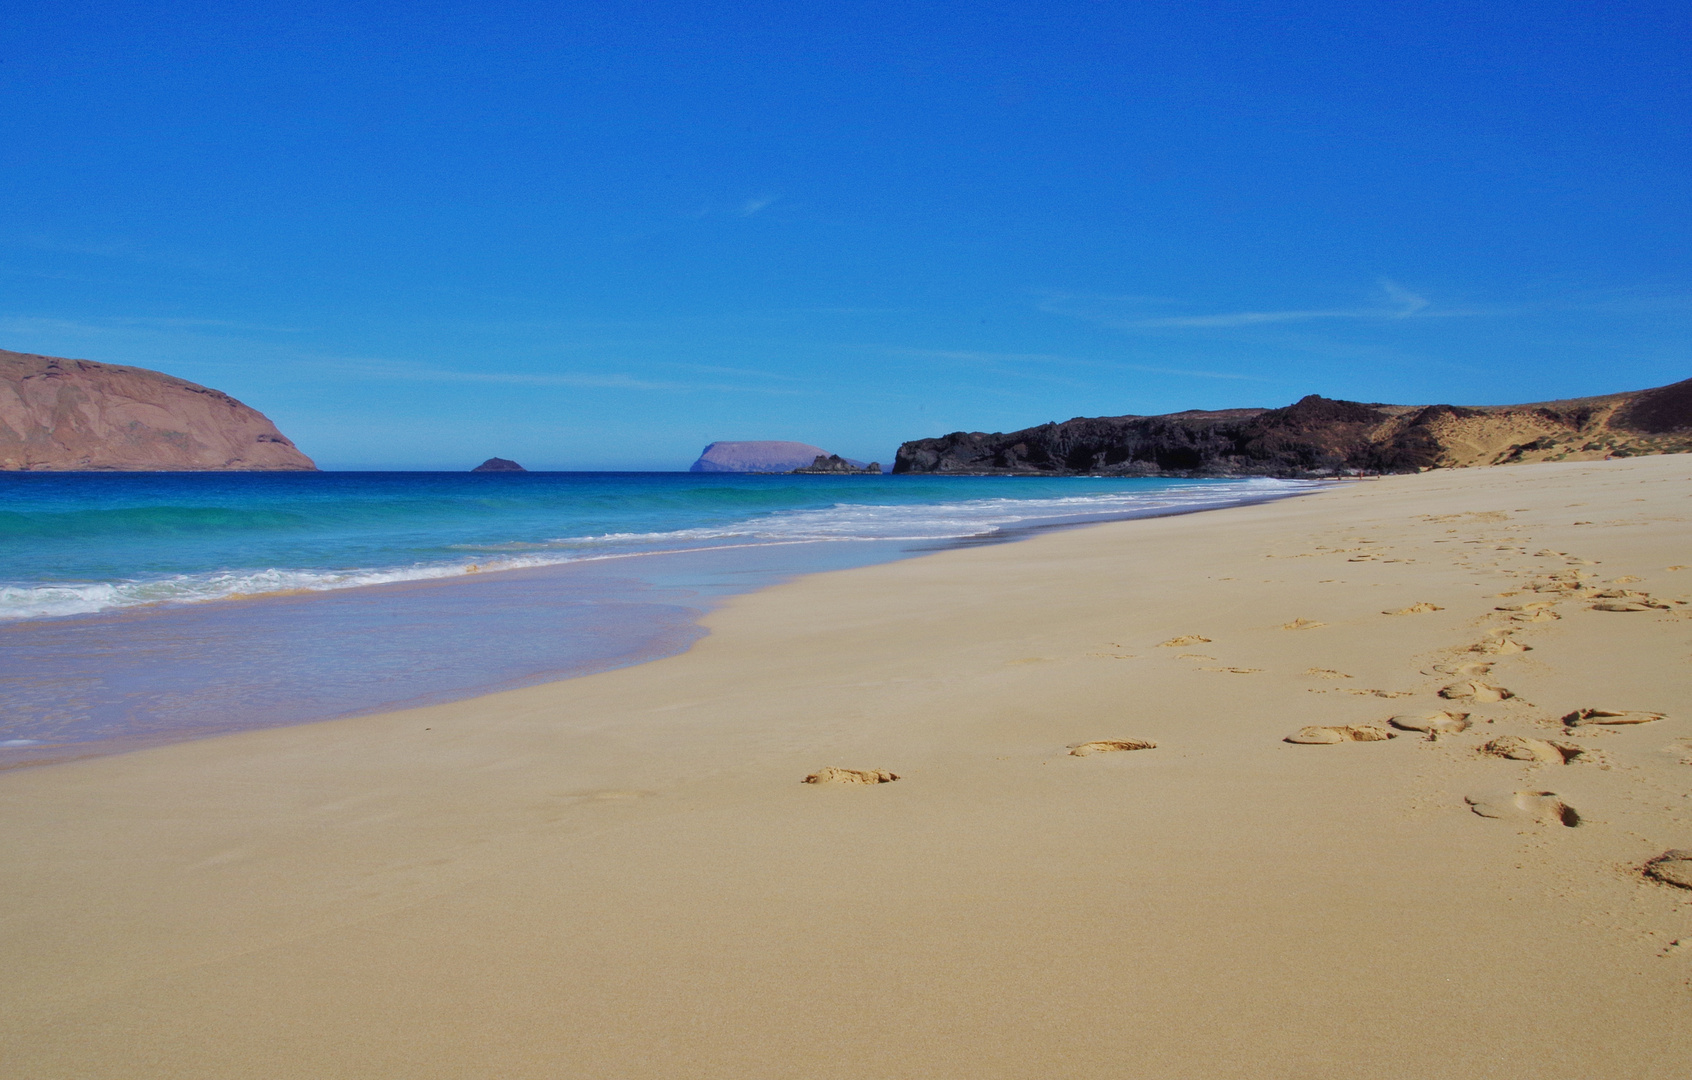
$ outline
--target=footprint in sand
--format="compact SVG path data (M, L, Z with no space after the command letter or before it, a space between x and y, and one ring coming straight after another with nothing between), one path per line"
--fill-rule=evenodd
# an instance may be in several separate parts
M1147 740L1131 739L1104 740L1073 744L1068 747L1071 756L1085 757L1100 753L1120 752L1151 749L1156 748L1157 743Z
M1627 599L1602 599L1592 605L1590 609L1595 611L1612 612L1638 612L1669 608L1667 604L1647 600Z
M1477 643L1469 647L1469 651L1478 653L1498 655L1515 654L1531 651L1532 647L1520 643L1508 637L1498 637L1493 640Z
M1576 582L1553 581L1551 582L1531 582L1523 586L1524 590L1544 594L1564 594L1581 591L1584 587Z
M1558 602L1554 600L1538 600L1497 606L1494 610L1506 612L1530 612L1552 608Z
M1482 749L1487 754L1512 760L1559 764L1565 764L1582 755L1584 751L1581 747L1551 741L1519 736L1503 736L1487 742Z
M1302 630L1315 628L1327 625L1322 622L1301 618L1297 618L1290 622L1282 625L1279 629L1286 630Z
M1331 669L1325 669L1311 668L1302 673L1307 677L1331 680L1351 679L1353 676Z
M1212 639L1198 634L1191 634L1173 638L1161 643L1158 647L1181 647L1204 643L1211 643Z
M1200 670L1212 672L1242 674L1260 673L1263 669L1236 667L1205 667Z
M1563 593L1581 590L1586 587L1582 584L1584 579L1593 576L1585 571L1564 571L1548 575L1543 579L1530 582L1524 587L1535 592Z
M890 782L900 779L899 775L883 770L861 770L827 767L805 777L803 782L807 784L826 784L871 785Z
M1398 616L1417 614L1444 610L1444 607L1428 602L1419 602L1408 607L1393 611L1382 611L1383 614Z
M1424 674L1444 674L1469 679L1487 675L1495 664L1489 661L1469 661L1469 662L1438 664L1426 670Z
M1588 708L1573 710L1560 721L1569 728L1591 725L1619 726L1645 723L1663 719L1665 714L1646 711L1622 711Z
M1643 867L1643 874L1660 882L1686 889L1692 889L1692 850L1671 849L1650 860Z
M1541 623L1560 620L1561 616L1550 610L1536 610L1534 611L1515 614L1510 617L1512 621L1522 623Z
M1381 727L1365 725L1335 726L1313 726L1305 726L1292 735L1285 737L1284 741L1295 744L1314 745L1336 744L1350 742L1369 742L1382 741L1396 737L1393 733Z
M1592 598L1602 600L1627 600L1641 602L1649 602L1651 598L1648 593L1642 591L1623 588L1606 588L1589 593Z
M1453 734L1463 732L1471 726L1467 713L1460 713L1441 711L1419 715L1400 715L1389 718L1388 723L1392 726L1401 730L1422 732L1432 734Z
M1506 820L1527 821L1543 824L1558 824L1569 827L1578 826L1582 820L1576 810L1550 791L1519 791L1466 796L1465 801L1474 813L1482 817Z
M1507 689L1473 680L1466 680L1443 687L1439 692L1439 696L1448 700L1470 700L1480 703L1495 703L1514 697L1513 693Z

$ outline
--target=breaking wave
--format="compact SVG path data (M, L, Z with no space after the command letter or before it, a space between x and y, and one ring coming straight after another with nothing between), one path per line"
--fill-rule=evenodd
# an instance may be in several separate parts
M874 499L894 492L864 488L865 501L755 512L741 518L646 531L612 531L534 540L472 541L446 534L412 548L428 554L408 561L372 566L322 566L350 553L327 541L289 553L320 565L119 574L103 580L15 580L0 585L0 620L58 617L153 605L196 603L457 577L468 574L706 549L828 542L941 542L990 537L1011 530L1054 524L1080 523L1199 510L1287 496L1311 490L1310 482L1255 479L1239 481L1176 482L1045 497L992 497L898 503ZM266 511L267 519L260 523L225 510L194 511L200 527L226 530L238 518L243 532L308 532L312 526L297 514ZM0 532L41 542L70 524L59 514L51 527L15 521ZM70 530L82 536L124 532L112 521L93 513ZM147 518L137 510L118 510L132 538ZM153 540L168 543L179 524ZM426 526L413 523L406 527L427 532ZM700 516L681 511L668 516Z

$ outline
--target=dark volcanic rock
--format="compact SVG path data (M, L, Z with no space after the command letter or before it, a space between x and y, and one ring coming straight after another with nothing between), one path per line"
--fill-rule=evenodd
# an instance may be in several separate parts
M1633 430L1650 433L1668 433L1692 428L1692 378L1674 384L1638 393L1628 405L1622 409L1616 419L1616 425Z
M511 460L493 456L471 470L476 473L491 472L527 472L521 465Z
M818 454L809 466L789 470L793 474L881 474L882 470L879 463L873 462L860 467L853 461L841 458L838 454L828 455Z
M1144 475L1329 475L1376 466L1368 433L1387 419L1376 407L1310 396L1285 409L1182 413L1149 417L1079 418L1007 434L961 433L903 444L898 453L894 473L940 471ZM1407 446L1394 454L1412 468L1433 463Z
M1306 477L1408 472L1429 468L1692 451L1692 380L1653 390L1537 405L1473 407L1370 404L1308 396L1285 408L1187 412L1163 415L1079 418L1006 433L961 433L903 443L894 462L894 473L944 472L981 474Z

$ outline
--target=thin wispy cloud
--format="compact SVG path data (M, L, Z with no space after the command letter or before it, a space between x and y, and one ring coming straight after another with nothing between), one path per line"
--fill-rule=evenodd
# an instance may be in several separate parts
M1378 284L1381 298L1376 302L1352 307L1238 311L1189 315L1153 314L1145 310L1154 302L1138 297L1051 296L1038 305L1044 312L1089 320L1119 329L1143 330L1224 328L1331 320L1393 321L1444 313L1432 312L1430 300L1384 278ZM1161 307L1166 301L1155 301Z
M1037 364L1104 370L1114 370L1220 380L1261 382L1274 381L1258 376L1229 372L1150 365L1126 361L1088 359L1041 353L1005 353L971 350L946 350L899 347L887 347L885 351L900 355L991 365L997 368L1014 365Z
M757 214L777 202L782 197L778 194L751 197L742 202L737 211L739 217L750 217Z
M464 371L399 361L366 359L313 359L297 361L302 366L332 367L336 372L370 379L446 383L488 384L539 387L563 387L664 392L722 392L788 396L799 395L802 391L783 388L642 378L616 372L550 372Z
M679 362L655 362L653 366L658 367L713 374L740 376L791 383L804 381L802 377L756 369L717 365Z
M33 316L0 316L0 331L26 333L48 331L90 336L122 334L138 331L184 331L192 333L200 331L225 331L247 333L269 333L296 334L306 332L300 328L248 323L239 321L207 318L128 316L114 316L91 320L73 320Z
M722 216L749 218L757 215L783 199L782 193L766 193L750 196L730 204L713 201L704 202L690 215L695 221ZM646 237L668 231L667 227L639 234L639 236Z
M33 235L12 242L18 246L42 252L117 261L176 270L215 274L228 271L231 267L224 261L195 254L154 249L123 239L89 240L66 240L48 236Z

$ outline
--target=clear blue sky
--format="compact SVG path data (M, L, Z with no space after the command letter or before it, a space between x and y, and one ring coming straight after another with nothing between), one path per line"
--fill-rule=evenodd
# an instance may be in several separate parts
M10 4L0 27L0 347L154 367L228 391L263 410L324 466L467 467L494 453L550 468L684 468L711 439L794 439L885 462L900 440L962 429L1002 430L1073 416L1287 403L1306 393L1388 402L1506 403L1641 388L1692 376L1691 6L1681 3L733 3L94 3Z

